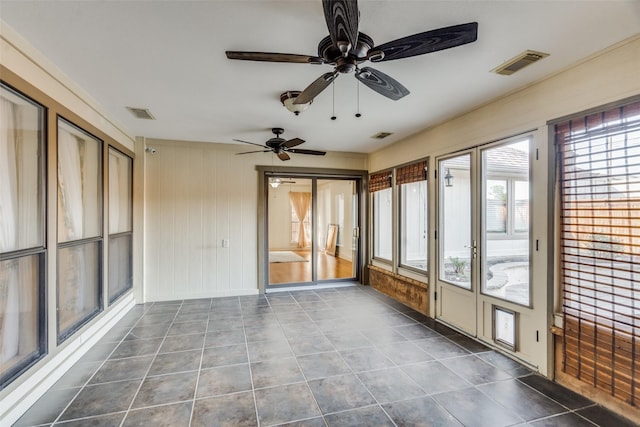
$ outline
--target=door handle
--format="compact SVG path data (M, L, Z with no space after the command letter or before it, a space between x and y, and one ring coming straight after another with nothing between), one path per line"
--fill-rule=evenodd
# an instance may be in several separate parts
M474 259L476 258L477 254L477 245L475 239L472 246L466 245L463 247L467 248L472 249L472 254Z

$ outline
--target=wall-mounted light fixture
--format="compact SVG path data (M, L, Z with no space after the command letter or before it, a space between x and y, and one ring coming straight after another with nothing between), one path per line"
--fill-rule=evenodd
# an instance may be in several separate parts
M145 151L151 154L156 154L157 150L156 148L151 146L147 146L145 149Z
M454 177L453 176L450 172L450 170L448 167L446 170L446 173L444 177L446 187L452 187L452 181Z

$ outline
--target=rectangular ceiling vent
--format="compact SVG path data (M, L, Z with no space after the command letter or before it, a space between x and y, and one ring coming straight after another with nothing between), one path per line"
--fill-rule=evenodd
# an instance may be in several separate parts
M497 74L504 75L510 75L524 68L529 65L542 59L550 55L549 54L530 50L528 50L507 61L493 70L491 71Z
M379 132L371 137L371 138L376 139L383 139L393 134L390 132Z
M142 108L130 107L126 107L136 118L140 119L151 120L155 120L155 118L148 109Z

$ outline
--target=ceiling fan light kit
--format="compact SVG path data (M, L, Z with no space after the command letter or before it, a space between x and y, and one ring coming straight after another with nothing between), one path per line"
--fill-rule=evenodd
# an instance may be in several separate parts
M284 107L289 111L295 114L296 116L307 109L309 105L314 101L309 99L309 102L303 103L295 103L296 99L302 93L299 91L288 91L280 94L280 100Z
M357 0L323 0L323 11L329 35L321 40L318 46L318 56L267 52L237 51L227 51L226 55L228 59L270 62L325 64L333 66L333 71L324 73L293 99L292 105L308 105L341 74L353 73L356 79L372 90L392 100L398 100L409 94L409 90L396 80L384 73L371 67L359 67L365 61L380 62L412 57L439 51L475 42L477 38L478 23L474 22L437 29L411 35L376 46L371 37L359 31L359 13Z

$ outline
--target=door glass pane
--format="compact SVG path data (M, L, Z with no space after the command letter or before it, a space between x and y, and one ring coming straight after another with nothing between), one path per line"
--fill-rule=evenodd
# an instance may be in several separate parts
M439 166L440 213L440 234L439 238L440 244L439 279L466 289L471 289L471 262L472 258L471 225L470 153L440 161Z
M529 249L530 245L529 228L529 141L525 140L482 150L483 178L482 182L484 197L482 201L483 209L482 215L484 225L481 238L483 243L482 260L482 292L489 295L528 306L530 302L529 271Z
M387 188L383 190L373 192L373 228L373 252L374 258L379 258L391 261L392 257L392 188Z
M427 272L427 247L428 243L427 224L427 180L399 185L400 191L401 217L400 226L401 230L400 235L400 259L401 265L421 270Z
M355 207L353 203L353 196L355 189L355 180L328 180L318 179L317 184L317 218L318 224L316 240L317 256L317 280L346 279L354 277L353 270L353 264L356 259L355 254L356 247L352 238L356 224L353 223Z
M308 179L280 177L271 179L268 188L268 219L269 241L269 281L271 285L308 282L312 282L311 244L312 230L312 181Z

